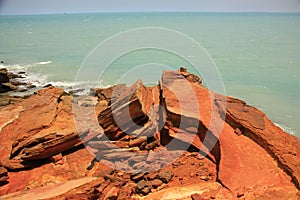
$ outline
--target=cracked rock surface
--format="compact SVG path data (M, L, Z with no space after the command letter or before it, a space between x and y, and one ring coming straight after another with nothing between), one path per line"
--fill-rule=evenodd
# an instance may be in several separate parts
M146 87L140 80L128 87L123 84L107 88L95 88L89 95L81 96L72 95L52 86L43 89L27 97L16 99L10 98L9 104L0 106L0 199L150 199L286 199L300 199L300 143L299 139L285 132L271 122L264 113L240 100L216 94L205 87L200 78L183 70L177 71L164 71L158 86Z

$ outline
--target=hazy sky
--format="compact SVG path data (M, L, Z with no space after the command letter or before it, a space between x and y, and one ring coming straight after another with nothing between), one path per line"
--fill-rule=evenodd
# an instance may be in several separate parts
M0 15L15 14L25 14L66 13L89 12L116 12L123 11L121 12L164 11L197 11L220 12L300 12L300 0L0 0Z

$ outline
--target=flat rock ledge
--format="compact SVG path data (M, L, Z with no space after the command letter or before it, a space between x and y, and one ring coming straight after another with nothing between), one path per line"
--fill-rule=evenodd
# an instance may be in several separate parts
M300 199L300 140L294 136L286 133L269 120L264 113L240 100L216 94L205 87L200 78L183 69L176 71L164 71L158 85L150 87L145 86L140 80L131 86L122 84L107 88L92 88L90 95L78 96L67 93L61 89L50 86L36 92L32 95L21 98L2 96L0 110L0 199L138 199L273 199ZM10 79L6 70L0 70L1 89L5 89Z

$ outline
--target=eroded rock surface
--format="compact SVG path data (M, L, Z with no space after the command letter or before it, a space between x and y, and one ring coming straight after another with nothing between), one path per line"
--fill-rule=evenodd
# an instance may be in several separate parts
M255 142L261 146L278 162L279 167L283 169L292 179L296 186L300 189L300 156L300 143L299 139L292 135L284 133L283 130L276 126L268 119L264 113L240 100L228 98L226 107L227 111L226 113L227 117L226 120L232 127L240 129L244 135L250 138Z
M129 134L133 136L137 136L141 135L148 136L153 135L153 131L155 134L156 126L156 120L153 114L153 104L154 106L153 98L151 90L143 85L141 81L138 81L130 87L125 90L121 92L120 96L105 110L100 113L98 117L99 122L105 133L109 139L114 140L120 139L123 135Z
M0 162L0 198L9 199L184 199L299 199L300 153L300 144L299 139L284 132L270 121L264 113L240 100L216 94L204 87L200 78L181 69L180 71L164 71L159 86L145 87L140 80L130 87L119 85L104 89L96 89L86 96L73 96L56 87L47 87L26 98L16 100L11 98L9 102L0 107Z

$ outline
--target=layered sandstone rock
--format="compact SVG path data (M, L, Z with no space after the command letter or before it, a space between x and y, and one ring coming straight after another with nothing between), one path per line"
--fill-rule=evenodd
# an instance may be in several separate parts
M281 169L283 169L292 179L292 180L299 190L300 188L300 156L300 143L299 139L294 136L285 133L278 127L273 124L266 116L266 115L257 109L248 105L244 102L238 99L228 98L226 108L226 122L236 129L240 129L243 135L244 135L251 139L266 150L270 156L272 156L276 161Z
M47 87L26 98L16 101L12 101L9 105L0 107L0 162L0 196L5 199L154 199L299 199L300 149L299 139L284 132L276 126L260 111L237 99L216 94L204 87L200 78L183 70L177 71L164 71L159 86L145 87L140 80L130 87L119 85L104 89L96 89L88 96L73 96L56 87Z
M172 137L192 144L199 149L210 155L206 150L207 148L213 155L215 160L218 164L218 180L225 186L236 196L245 196L252 199L255 191L260 191L259 195L264 196L270 190L275 189L281 192L294 190L293 195L297 195L295 185L291 182L296 174L291 176L286 175L281 167L282 163L276 163L273 158L273 154L269 154L267 150L274 145L257 143L247 137L250 133L244 133L247 128L265 130L265 115L253 107L247 106L244 102L235 100L235 106L232 99L213 94L213 93L197 83L185 80L178 72L171 71L167 71L163 73L162 84L163 96L167 113L167 135L161 137ZM283 138L289 137L291 154L299 144L299 140L292 136L286 136ZM297 159L289 163L291 169L298 170L300 166ZM237 127L245 134L239 136L234 132ZM274 130L280 129L270 122L269 127ZM261 135L259 131L255 130L255 136ZM269 131L260 136L264 137ZM224 113L226 111L226 121ZM221 129L217 126L221 124ZM166 130L162 132L166 135ZM282 137L279 142L281 145ZM233 116L235 120L233 123ZM278 131L277 133L283 133Z
M153 101L153 95L150 89L144 86L141 81L138 81L130 87L120 93L120 96L105 110L100 113L98 117L99 123L103 128L105 133L109 139L114 140L120 139L125 134L133 136L138 136L142 135L146 136L150 136L154 134L156 130L156 122L155 113L153 109L154 102Z

